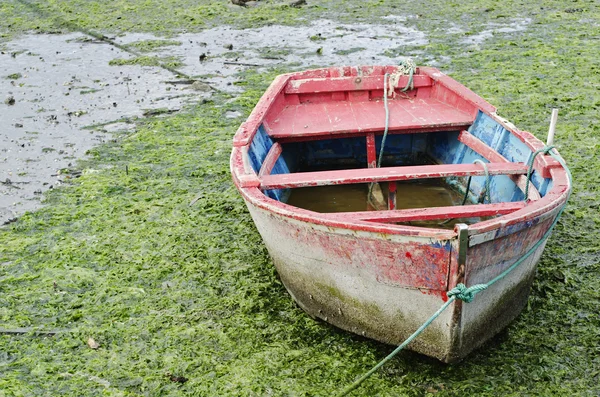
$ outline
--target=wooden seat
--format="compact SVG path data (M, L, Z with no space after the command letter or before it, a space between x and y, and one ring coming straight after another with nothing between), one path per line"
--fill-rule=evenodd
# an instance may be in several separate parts
M271 138L284 142L289 141L320 139L327 137L358 136L369 132L382 133L385 127L385 112L383 100L374 100L353 102L349 101L329 101L325 103L302 103L294 105L288 105L278 114L264 124ZM456 131L464 129L472 124L474 116L431 98L406 98L389 100L389 133L407 133L441 131Z
M349 91L368 90L383 90L384 82L384 75L377 75L373 76L363 76L315 78L306 79L290 80L286 85L284 90L285 94L299 94ZM432 86L432 80L429 76L423 75L413 75L413 88L428 87ZM396 87L405 87L409 80L408 76L401 76Z
M319 186L377 182L387 182L417 179L469 176L479 176L486 175L483 166L479 164L445 164L441 165L406 166L396 167L370 168L330 171L306 172L285 174L265 175L259 180L259 186L262 190ZM520 163L487 163L489 175L513 175L526 174L528 168L526 164Z
M419 221L442 220L446 219L463 218L504 215L525 208L526 202L514 202L487 204L422 208L396 210L380 211L344 212L328 214L327 217L340 221L364 221L385 223Z

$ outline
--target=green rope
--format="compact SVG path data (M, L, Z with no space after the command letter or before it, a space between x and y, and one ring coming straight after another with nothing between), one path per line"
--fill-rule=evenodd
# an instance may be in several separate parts
M530 179L532 175L534 162L535 159L539 153L550 154L551 150L555 148L555 146L546 146L546 147L536 150L533 154L529 161L528 166L528 170L526 180L526 184L524 201L528 201L529 191Z
M546 240L550 235L566 207L566 203L558 213L550 227L540 239L520 258L508 268L487 283L483 284L477 284L467 288L464 284L459 284L447 293L449 299L422 325L399 346L370 370L354 382L339 393L335 397L344 397L357 388L367 379L380 368L400 352L419 335L443 312L447 309L449 305L457 299L470 303L477 294L485 290L506 276L533 254ZM559 162L567 174L569 183L571 186L573 178L563 159L551 152L554 147L546 147L538 151L550 155ZM570 197L571 192L568 193L567 202ZM534 153L533 159L538 155Z
M404 92L414 89L414 84L413 77L416 70L416 66L414 62L411 58L406 58L408 59L401 60L399 64L398 71L403 75L408 75L408 81L405 87L400 92Z
M383 94L384 99L385 117L385 125L383 137L378 160L376 165L377 169L381 167L383 152L388 132L389 126L389 112L387 88L389 75L387 72L384 76L384 96ZM369 188L368 196L367 198L369 203L375 207L375 205L371 201L372 195L372 191L374 186L374 182L371 182Z
M448 296L456 296L456 298L468 303L472 302L476 294L488 288L488 284L477 284L468 288L463 284L461 283L447 293Z
M461 206L465 204L468 198L469 191L472 179L472 176L469 176L467 182L466 187L465 194L462 201Z
M385 114L385 126L378 158L376 166L380 168L381 166L384 150L389 128L389 117L388 94L388 81L390 74L385 72L384 79L384 93L383 91ZM414 63L411 59L401 60L398 69L398 76L408 74L409 78L407 84L401 91L402 93L414 88L413 77L416 70L416 67ZM368 200L372 205L371 200L374 183L372 182L369 187ZM390 87L393 91L395 87Z
M388 82L389 74L386 73L384 76L384 97L385 119L385 126L380 151L378 158L377 164L377 168L380 168L382 160L385 144L387 138L389 126L389 117L388 94Z
M488 169L486 163L479 159L477 159L473 161L474 164L479 163L483 166L486 178L479 203L485 203L485 200L487 196L488 203L491 203L490 192L490 177ZM468 194L468 191L465 193Z
M486 179L484 185L484 187L481 192L482 201L480 198L479 203L485 203L485 200L487 197L488 203L491 203L490 190L490 185L491 181L488 169L486 163L479 159L475 159L472 164L481 163L484 168L485 175ZM467 200L472 179L472 176L469 176L467 181L465 193L461 205L465 205Z
M369 371L343 390L343 391L336 395L336 397L342 397L348 395L352 391L359 387L362 383L398 353L402 350L429 326L440 314L444 312L449 305L456 300L457 296L452 296L433 315L400 345L391 353L382 360Z
M472 162L475 163L481 163L484 168L486 179L484 187L482 191L483 195L482 194L483 201L480 201L480 203L484 203L487 196L488 202L491 203L490 190L490 182L491 184L489 172L486 163L479 159L477 159ZM467 182L464 196L461 205L465 205L467 201L470 187L472 179L472 176L468 176ZM438 223L438 225L444 225L451 221L454 218L450 218Z

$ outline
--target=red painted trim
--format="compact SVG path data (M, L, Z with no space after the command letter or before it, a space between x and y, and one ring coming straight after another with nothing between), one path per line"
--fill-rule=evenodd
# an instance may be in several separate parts
M361 137L368 133L373 133L376 135L383 135L383 127L378 127L374 128L366 128L359 131L326 131L316 134L305 134L289 135L274 133L270 136L275 139L283 143L298 142L302 142L327 139L332 138L342 138ZM388 134L410 134L417 133L440 132L455 131L464 129L469 127L472 123L457 124L449 124L424 127L389 129Z
M500 163L509 163L509 160L504 157L482 141L465 130L459 132L458 141L461 142L486 159L491 162ZM526 186L527 180L526 176L510 176L517 185L524 193ZM529 182L529 200L538 200L542 197L533 183Z
M375 139L374 133L368 133L366 137L366 148L367 156L368 168L375 168L376 166L376 161L377 159Z
M237 180L241 188L252 188L259 187L260 185L260 181L256 175L240 175Z
M248 118L239 128L233 138L233 146L244 146L249 144L252 140L258 128L263 121L265 116L277 98L281 93L290 78L290 75L280 75L274 80L251 113Z
M330 171L310 172L283 174L265 176L261 181L261 189L274 189L332 185L362 183L398 181L415 179L438 178L453 176L479 176L486 175L483 166L479 164L444 164L440 165L432 165L374 168ZM520 163L487 163L489 175L502 175L523 174L527 172L527 165Z
M508 214L526 207L526 202L511 202L509 203L502 203L441 207L437 207L382 211L374 211L334 213L328 215L329 218L346 221L360 220L365 221L387 223L400 222L438 220L458 218L479 217L495 216Z
M331 137L337 135L349 136L358 133L362 135L369 132L382 134L385 126L385 110L382 100L377 100L362 102L332 102L330 98L328 102L308 102L297 105L287 106L275 119L271 120L269 124L272 131L269 135L274 139L297 138ZM471 125L474 120L474 116L453 108L435 99L402 99L389 100L388 104L390 113L389 126L389 131L393 133L400 131L404 132L445 131L461 130Z
M285 94L295 94L316 93L346 91L373 90L383 90L383 85L384 75L377 76L360 76L331 78L311 79L307 79L301 80L297 79L289 81L284 90ZM413 88L428 87L432 85L432 80L429 76L419 75L413 75ZM397 87L402 90L408 82L408 76L401 76Z
M489 114L495 112L496 108L490 104L478 95L453 79L438 70L439 69L428 67L420 67L419 72L430 77L434 80L434 85L438 84L442 85L459 96L464 99L469 103Z
M280 156L283 150L281 144L275 142L270 149L265 158L258 173L258 177L261 178L267 175L270 175L272 170Z
M395 210L396 206L396 198L397 186L396 182L392 181L388 183L388 190L389 188L388 197L388 209L391 210Z

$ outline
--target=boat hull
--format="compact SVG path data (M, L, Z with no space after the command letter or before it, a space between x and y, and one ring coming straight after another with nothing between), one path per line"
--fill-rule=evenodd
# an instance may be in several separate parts
M356 231L319 225L302 221L266 210L246 199L249 211L287 290L300 307L310 315L356 334L394 345L400 344L444 304L447 299L444 285L436 289L406 285L407 277L393 277L394 269L405 269L408 261L406 253L412 253L410 260L416 273L432 263L418 258L434 258L440 248L448 253L448 264L457 259L455 242L420 237ZM409 345L409 349L438 359L444 362L451 362L461 359L500 331L518 315L526 304L536 267L544 247L543 242L528 259L506 277L481 294L471 303L456 301L443 313L414 341ZM552 216L530 228L472 247L467 261L465 279L471 284L487 281L503 271L517 260L541 238L551 225ZM448 268L435 270L448 281ZM497 251L508 245L512 246L513 250Z
M396 66L360 66L312 70L278 76L234 136L231 166L233 181L244 199L283 282L294 299L310 315L357 334L395 345L404 342L448 300L447 293L460 284L470 287L496 280L471 303L455 300L407 348L447 362L457 361L497 334L520 313L526 303L539 259L551 228L570 195L571 182L564 164L555 154L547 154L543 142L498 116L493 105L434 68L417 68L413 76L401 75L391 93L385 89L390 75L401 73ZM318 212L291 205L292 189L357 184L365 186L387 182L387 209ZM397 208L398 183L437 178L464 195L463 204L454 205ZM382 166L377 167L378 154L387 134ZM442 228L453 219L454 231ZM504 274L517 261L520 265ZM434 221L425 227L422 222Z

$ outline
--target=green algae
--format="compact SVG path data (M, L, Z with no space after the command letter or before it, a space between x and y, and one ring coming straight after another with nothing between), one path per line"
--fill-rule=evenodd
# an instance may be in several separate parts
M365 50L365 48L363 47L355 47L345 50L338 50L334 52L335 54L340 55L347 55Z
M163 48L164 47L177 46L181 45L181 41L172 40L168 40L158 39L156 40L146 40L134 42L126 45L126 47L135 51L142 52L153 52Z
M165 66L169 68L178 68L184 64L176 57L164 57L142 56L125 59L120 58L118 59L114 59L109 62L109 65L114 66L134 65L143 66Z
M230 182L228 158L236 122L223 117L230 108L248 114L275 74L286 68L264 75L248 72L240 84L246 91L234 100L223 96L175 115L138 122L137 133L115 136L115 141L91 150L88 159L78 164L84 175L45 196L48 206L0 230L0 328L32 327L39 330L61 330L55 335L0 335L0 390L7 395L284 395L295 396L326 395L345 386L391 351L390 347L360 338L313 320L296 307L281 285L241 199ZM173 34L185 28L199 29L221 21L244 26L266 24L285 14L277 23L297 23L316 12L345 21L380 21L386 14L415 15L406 21L429 34L429 44L418 48L422 53L421 63L451 57L443 69L497 106L500 114L543 139L552 107L560 107L557 146L574 172L574 192L570 203L547 246L525 311L507 330L459 364L447 366L409 352L402 353L372 378L355 395L409 396L500 395L597 395L600 366L598 359L600 280L599 152L598 83L600 76L594 22L600 18L598 3L579 0L574 7L563 2L524 3L483 1L476 4L449 2L414 3L325 1L316 6L294 10L267 3L264 8L244 9L221 2L164 2L176 8L186 3L193 9L170 14L164 8L149 12L158 2L51 1L37 4L47 10L64 12L76 24L105 31L160 31ZM25 30L52 31L57 27L17 1L0 3L1 31L8 37ZM498 34L482 43L462 43L463 35L450 35L441 27L457 24L473 38L491 23L506 23L513 17L532 18L525 32ZM176 18L202 8L208 12L202 21ZM189 379L184 383L172 382L166 372ZM95 351L85 342L92 336L101 346ZM153 26L160 11L165 18Z

